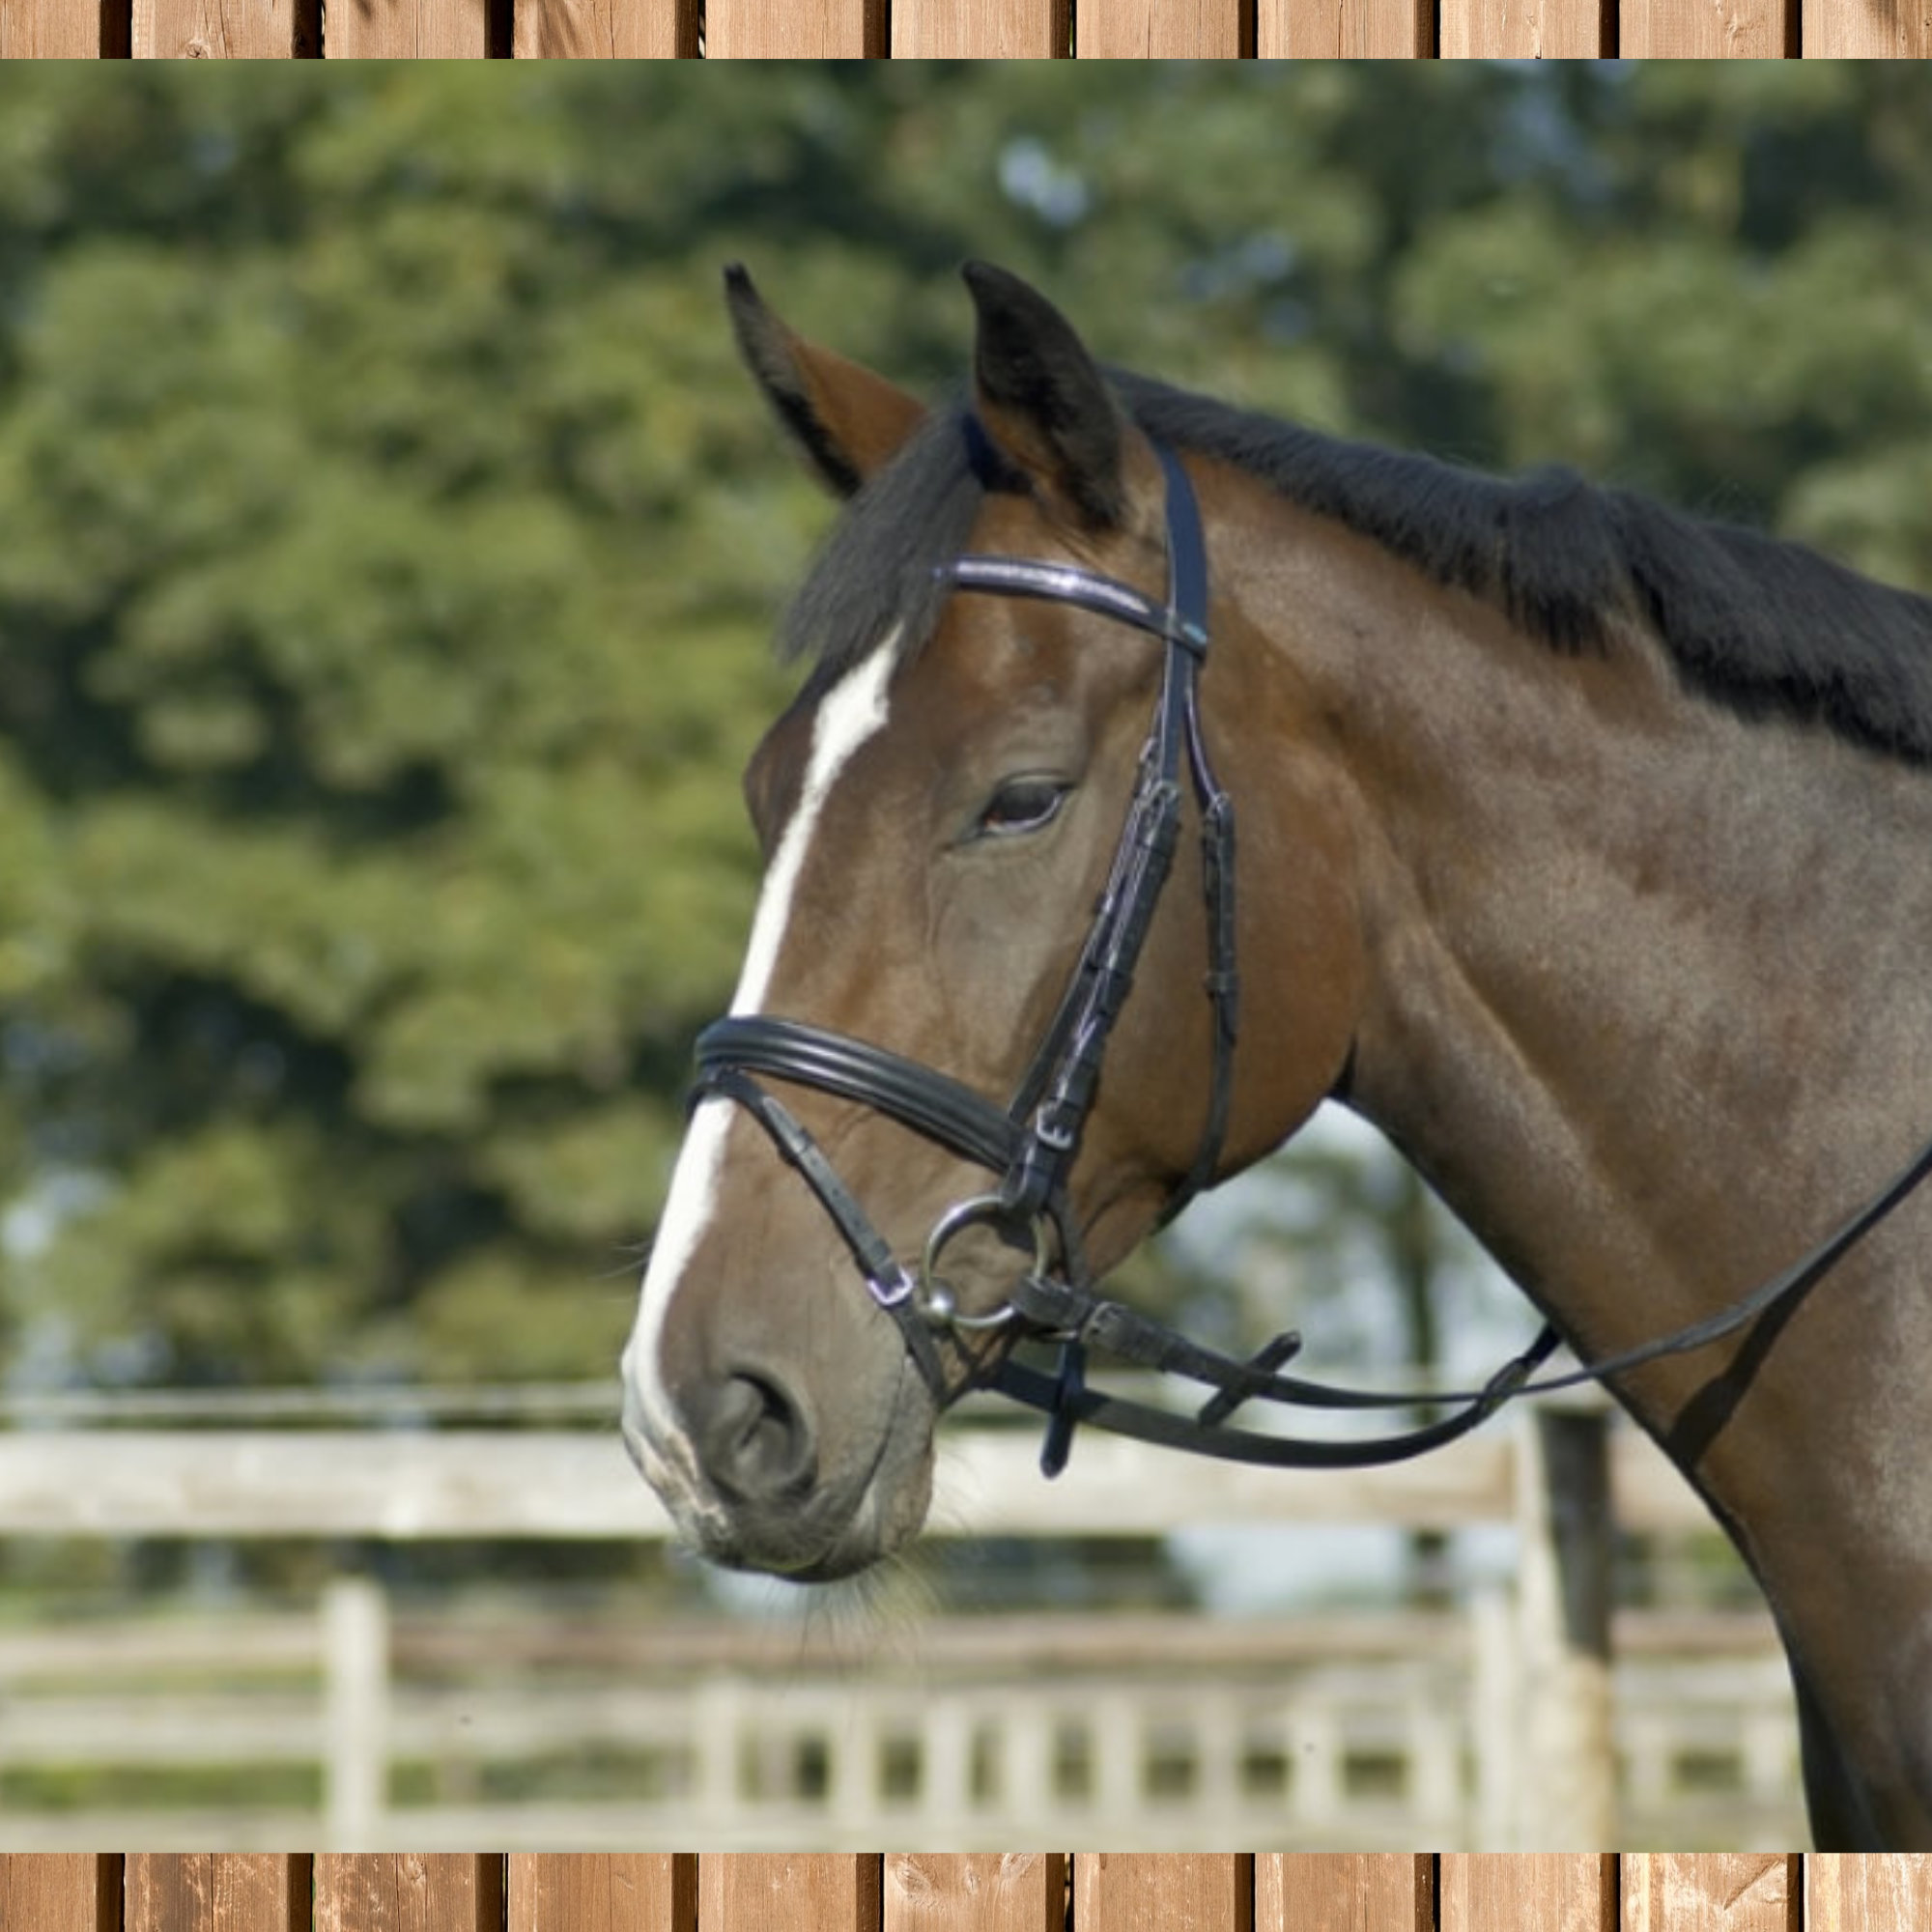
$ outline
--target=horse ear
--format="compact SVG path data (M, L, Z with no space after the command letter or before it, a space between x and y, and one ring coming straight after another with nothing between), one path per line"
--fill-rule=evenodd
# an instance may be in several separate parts
M821 478L838 496L848 497L896 453L925 414L923 404L882 377L795 335L765 304L742 265L732 264L724 271L727 306L741 355L775 411Z
M984 263L971 262L962 270L976 307L975 395L976 411L988 435L1009 460L1086 525L1115 526L1124 518L1123 415L1098 368L1072 327L1054 306L1017 276Z

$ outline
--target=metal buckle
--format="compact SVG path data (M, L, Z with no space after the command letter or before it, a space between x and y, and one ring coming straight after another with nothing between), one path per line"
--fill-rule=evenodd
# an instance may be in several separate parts
M901 1264L895 1264L890 1281L867 1275L867 1286L876 1305L882 1309L893 1310L902 1305L914 1294L917 1284L908 1270Z

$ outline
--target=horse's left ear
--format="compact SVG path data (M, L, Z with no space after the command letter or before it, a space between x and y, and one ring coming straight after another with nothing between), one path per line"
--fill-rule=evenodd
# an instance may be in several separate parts
M741 355L775 411L822 481L838 496L849 497L897 452L924 416L924 407L914 397L872 371L800 338L766 305L741 264L725 269L726 302Z
M1020 278L985 263L971 262L962 270L979 316L974 369L976 412L990 438L1010 462L1084 525L1112 527L1123 522L1126 504L1123 451L1125 419L1102 375L1073 328L1053 305Z

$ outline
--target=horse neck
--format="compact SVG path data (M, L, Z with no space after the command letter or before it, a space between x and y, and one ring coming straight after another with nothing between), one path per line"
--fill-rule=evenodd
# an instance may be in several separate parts
M1658 641L1633 629L1600 653L1561 655L1473 598L1435 586L1358 537L1299 516L1236 590L1249 610L1293 612L1271 636L1271 663L1321 729L1352 827L1368 973L1349 1097L1408 1153L1483 1240L1591 1353L1648 1339L1728 1300L1804 1251L1903 1161L1932 1127L1932 1005L1921 961L1932 907L1921 856L1932 838L1932 784L1919 773L1806 727L1741 717L1683 691ZM1709 1358L1643 1378L1639 1406L1667 1417L1710 1373ZM1273 827L1272 849L1294 852L1294 825Z

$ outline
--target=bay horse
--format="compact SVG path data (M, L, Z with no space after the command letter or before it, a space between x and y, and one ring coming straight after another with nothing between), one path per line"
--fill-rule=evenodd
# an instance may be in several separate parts
M1009 1359L1039 1277L1099 1278L1188 1193L1274 1151L1329 1096L1374 1122L1425 1176L1586 1362L1613 1365L1656 1335L1695 1327L1812 1245L1932 1130L1932 606L1805 551L1548 469L1510 482L1308 432L1098 364L1060 311L1013 275L969 265L977 334L967 388L936 407L789 330L735 269L727 304L749 368L813 469L848 505L786 617L782 643L810 668L745 781L767 867L731 1011L710 1041L624 1361L626 1442L683 1531L715 1560L812 1580L855 1572L906 1542L924 1519L940 1408ZM1814 1834L1834 1847L1932 1847L1932 1307L1919 1267L1932 1201L1914 1196L1837 1263L1719 1339L1612 1373L1613 1392L1695 1485L1762 1584L1792 1662ZM1239 906L1225 888L1231 846L1192 835L1233 804L1239 810ZM1134 816L1157 793L1164 831Z

